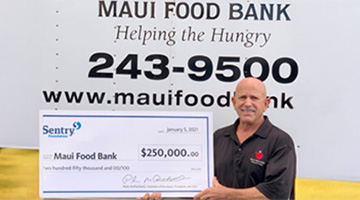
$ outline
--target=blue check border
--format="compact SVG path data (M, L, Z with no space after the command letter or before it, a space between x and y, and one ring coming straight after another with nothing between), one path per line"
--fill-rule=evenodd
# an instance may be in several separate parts
M209 142L210 138L209 127L209 116L174 116L168 115L170 116L152 115L139 115L141 116L135 115L78 115L70 114L72 115L66 114L43 114L42 117L45 118L62 118L60 117L67 118L184 118L189 118L204 119L206 120L207 128L206 133L207 131L207 165L208 171L207 183L209 188L211 185L210 164L210 157L209 159L210 151ZM117 190L65 190L61 191L55 190L44 190L43 193L46 194L80 194L78 193L87 194L91 193L94 194L100 194L129 193L148 193L155 192L152 190L139 190L135 191ZM201 192L201 190L161 190L156 192L169 193L192 193Z

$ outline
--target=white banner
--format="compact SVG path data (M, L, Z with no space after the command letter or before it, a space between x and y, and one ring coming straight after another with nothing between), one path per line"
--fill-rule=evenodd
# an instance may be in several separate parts
M236 83L245 77L258 77L266 84L271 101L267 114L272 122L288 132L296 142L298 157L298 176L303 177L360 181L359 163L352 154L360 150L357 143L360 138L356 127L358 110L353 101L358 98L356 81L359 74L357 54L359 44L359 2L351 0L310 1L302 0L268 2L258 1L136 1L77 1L71 0L53 1L37 0L29 1L19 0L15 1L3 0L0 7L1 22L0 37L2 67L0 92L5 96L1 99L1 145L38 148L37 123L37 113L38 109L63 110L115 110L210 111L214 113L214 129L231 123L237 118L230 101ZM19 129L19 124L27 130Z

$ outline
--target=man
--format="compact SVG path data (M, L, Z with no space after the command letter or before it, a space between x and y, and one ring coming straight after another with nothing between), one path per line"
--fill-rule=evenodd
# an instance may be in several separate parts
M197 199L294 199L294 184L296 169L296 160L294 144L290 136L282 130L271 124L268 118L262 114L269 108L270 99L266 95L266 89L264 84L259 80L255 78L244 78L236 87L235 94L232 98L232 104L239 118L231 125L217 130L214 134L214 148L215 176L213 182L213 187L208 188L193 197ZM146 194L144 199L160 198L160 193L153 193L152 195Z

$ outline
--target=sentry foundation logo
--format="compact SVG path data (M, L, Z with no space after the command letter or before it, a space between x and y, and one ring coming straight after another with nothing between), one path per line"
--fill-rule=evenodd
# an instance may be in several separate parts
M72 127L51 127L47 125L44 125L42 129L44 131L42 132L44 136L47 136L51 138L66 138L71 137L76 133L74 132L78 131L81 127L82 126L80 122L74 122L72 125Z

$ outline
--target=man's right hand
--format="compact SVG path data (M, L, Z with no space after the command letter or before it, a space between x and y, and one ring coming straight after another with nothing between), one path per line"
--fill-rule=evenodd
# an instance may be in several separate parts
M159 192L154 192L150 195L151 194L147 193L142 197L138 197L135 199L140 200L162 200L161 195L161 193Z

